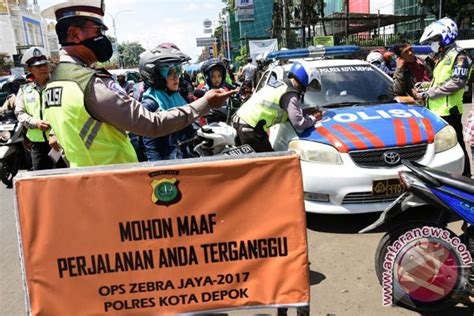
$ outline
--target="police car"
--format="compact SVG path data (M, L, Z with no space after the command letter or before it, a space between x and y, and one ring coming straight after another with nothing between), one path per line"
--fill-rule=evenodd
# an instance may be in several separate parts
M276 62L264 73L256 88L258 89L277 80L285 79L291 65L291 61L295 58L305 66L310 74L310 83L304 96L304 107L319 106L324 110L323 118L314 128L298 133L289 122L274 126L269 130L270 142L275 150L287 150L298 153L300 157L303 177L305 206L307 212L335 214L351 214L382 211L401 194L402 190L398 180L398 171L403 170L401 159L413 160L428 166L456 174L462 174L464 159L463 153L457 142L455 130L442 119L424 107L395 102L390 95L392 80L378 68L364 61L352 59L327 59L328 55L337 55L359 50L359 47L345 47L317 48L281 51L269 54L269 58L290 60L288 64L280 65Z

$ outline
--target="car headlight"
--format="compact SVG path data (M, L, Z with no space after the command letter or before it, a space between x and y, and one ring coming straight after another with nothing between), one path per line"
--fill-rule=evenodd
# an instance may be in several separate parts
M11 137L11 133L8 131L0 131L0 140L3 141L8 141Z
M330 164L342 164L342 160L338 151L332 146L316 142L310 141L298 140L294 140L289 143L289 151L297 153L300 157L301 160L311 162Z
M455 129L452 126L448 125L445 127L435 135L434 143L435 145L435 153L443 152L452 148L457 145L457 137Z

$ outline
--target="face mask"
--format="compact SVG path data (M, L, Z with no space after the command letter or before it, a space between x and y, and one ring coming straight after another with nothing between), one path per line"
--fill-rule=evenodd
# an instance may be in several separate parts
M97 35L97 36L84 40L79 43L63 43L62 46L68 46L83 45L90 49L96 57L99 62L106 62L112 57L113 53L112 43L110 41L105 35Z
M435 53L438 53L440 46L439 42L437 41L435 41L430 44L430 45L433 52L433 53L437 54Z
M112 57L113 53L112 43L110 41L105 35L100 35L95 37L91 38L85 40L80 43L90 49L94 54L99 62L106 62Z

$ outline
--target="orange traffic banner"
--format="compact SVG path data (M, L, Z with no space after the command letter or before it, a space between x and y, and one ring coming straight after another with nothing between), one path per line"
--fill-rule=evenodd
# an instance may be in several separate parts
M305 306L309 304L309 289L306 226L300 165L298 156L269 154L242 159L183 160L170 164L142 164L97 168L72 169L47 173L27 173L18 177L15 184L21 259L28 315L155 315L248 308L286 306Z

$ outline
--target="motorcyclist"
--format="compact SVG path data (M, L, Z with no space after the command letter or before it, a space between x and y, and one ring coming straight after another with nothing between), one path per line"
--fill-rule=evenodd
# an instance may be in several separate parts
M9 111L13 111L15 109L16 95L17 94L19 90L21 85L25 83L26 81L24 77L18 74L15 74L10 76L4 84L2 88L8 95L4 103L0 108L0 114L2 114Z
M133 82L129 81L126 80L127 75L125 69L118 74L117 75L117 81L121 88L125 91L127 95L133 94Z
M369 53L366 58L366 61L382 70L382 71L388 75L390 75L390 69L386 66L385 65L384 61L383 56L380 52L376 51L373 51Z
M396 57L394 52L390 51L385 51L383 54L383 58L385 66L389 69L391 77L393 75L393 71L394 73L396 67L395 58Z
M456 23L451 19L446 17L431 24L425 29L419 42L424 45L430 45L437 59L433 72L433 79L428 90L420 93L421 98L426 99L426 106L445 120L455 129L457 135L457 139L465 155L465 162L463 175L469 177L471 175L469 158L463 138L462 132L463 128L461 119L463 111L463 96L465 88L472 70L472 62L465 51L456 44L456 39L458 35L458 29Z
M141 55L139 63L139 68L140 74L148 88L143 95L142 103L145 108L152 112L163 111L182 106L188 103L179 93L179 78L181 74L181 65L191 58L174 47L159 46L154 49L146 52ZM144 137L143 140L148 161L166 160L187 158L189 153L179 147L178 142L188 139L194 136L194 130L191 125L181 130L163 137L156 138Z
M226 69L226 75L225 79L226 83L232 86L236 85L235 84L235 76L232 70L231 63L230 65L230 60L227 58L222 58L222 61Z
M275 124L282 123L289 120L297 131L302 131L314 125L317 120L317 111L312 111L308 114L304 114L300 106L302 96L311 81L307 71L303 64L299 62L294 62L288 74L288 80L278 81L265 86L256 93L245 103L241 106L233 118L233 125L238 134L237 141L238 145L248 144L257 152L262 152L273 151L267 135L268 129Z
M196 99L193 94L194 88L192 81L188 73L184 71L183 72L179 79L179 92L184 99L189 103L193 102ZM176 44L168 42L167 42L157 45L159 46L168 48L172 48L177 50L180 51L179 47Z
M224 64L221 60L217 59L210 59L202 64L201 71L205 78L205 83L198 86L198 90L199 89L207 91L213 89L223 89L227 91L232 90L232 88L225 80L227 72L226 68Z

